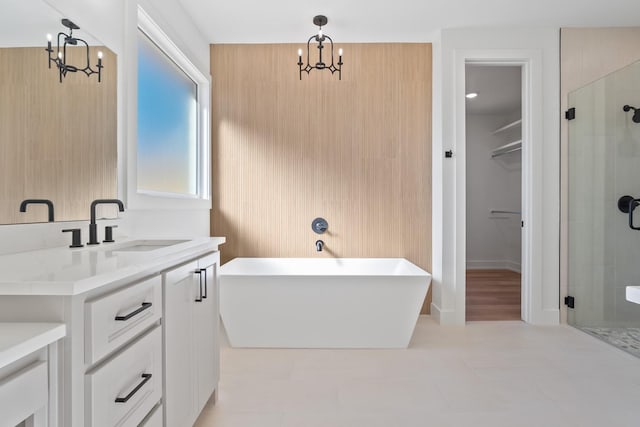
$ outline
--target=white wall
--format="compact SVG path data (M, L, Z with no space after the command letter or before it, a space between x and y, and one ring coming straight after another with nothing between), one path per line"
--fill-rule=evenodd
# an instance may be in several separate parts
M465 199L466 195L464 129L464 110L464 58L477 56L485 59L511 57L527 61L530 72L529 84L526 88L535 99L532 105L531 123L522 130L531 140L531 182L527 196L533 201L530 207L524 207L532 212L531 217L525 219L525 231L533 240L530 253L522 254L531 260L531 284L528 288L531 311L525 313L527 321L537 324L557 324L559 317L558 253L559 229L559 108L558 104L559 82L559 33L557 29L457 29L442 31L440 43L441 61L440 81L434 81L434 87L442 86L442 93L435 110L441 110L442 117L434 117L434 129L442 134L439 139L434 131L434 205L434 221L433 230L442 229L442 236L434 234L433 253L441 252L442 258L438 261L434 256L434 270L432 315L443 324L464 324L465 318L466 222ZM454 158L444 159L444 150L453 150ZM440 169L443 175L436 175Z
M466 125L467 140L466 153L467 158L466 173L467 192L466 221L467 230L466 257L466 265L468 269L509 269L520 272L521 258L521 237L520 216L508 214L490 214L491 210L521 211L521 151L510 153L491 159L490 152L500 146L521 139L519 126L496 134L492 133L497 129L520 118L520 111L508 114L467 114Z
M126 194L126 159L127 141L134 137L128 131L128 123L135 118L135 108L131 108L131 100L134 95L136 72L131 67L131 55L135 55L135 34L137 23L137 3L141 4L149 14L173 40L174 42L203 73L209 75L209 45L196 28L177 0L142 0L138 1L116 0L46 0L49 4L107 45L118 55L118 192L120 199ZM104 221L99 228L99 235L103 234L101 226L109 223L117 223L116 235L137 235L162 237L175 236L209 236L209 209L188 210L156 209L151 210L127 210L118 221ZM70 241L70 235L61 233L62 228L80 227L84 229L83 239L88 239L88 221L48 224L8 225L0 226L0 254L46 247L61 246ZM87 205L87 217L90 210Z

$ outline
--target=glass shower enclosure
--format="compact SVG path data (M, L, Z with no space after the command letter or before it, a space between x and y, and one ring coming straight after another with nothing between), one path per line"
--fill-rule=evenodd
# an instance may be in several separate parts
M640 357L640 306L625 299L626 286L640 285L640 62L636 62L569 94L569 107L574 109L575 118L568 120L569 132L569 223L569 272L569 301L568 320L570 324L607 342ZM634 223L629 223L630 215L635 215Z

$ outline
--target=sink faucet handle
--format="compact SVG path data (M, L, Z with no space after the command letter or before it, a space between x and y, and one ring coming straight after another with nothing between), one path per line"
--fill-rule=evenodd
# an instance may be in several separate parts
M72 234L72 244L68 247L73 248L77 248L85 246L81 243L81 229L79 228L75 228L73 229L63 229L62 232L71 232Z
M110 226L105 226L105 239L102 241L105 243L111 243L116 241L113 238L113 228L117 228L119 226L115 225L108 225Z

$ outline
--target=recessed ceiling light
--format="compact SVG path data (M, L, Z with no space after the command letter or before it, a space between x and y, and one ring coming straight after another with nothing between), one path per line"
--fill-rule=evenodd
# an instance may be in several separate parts
M473 92L465 94L466 98L471 99L476 98L478 95L478 93Z

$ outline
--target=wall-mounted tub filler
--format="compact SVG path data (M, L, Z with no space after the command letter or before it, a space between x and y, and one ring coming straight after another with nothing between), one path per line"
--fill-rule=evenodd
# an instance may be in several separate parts
M317 240L315 243L316 247L316 251L320 252L321 251L322 251L324 246L324 242L321 240Z
M318 217L319 218L315 218L312 222L312 229L315 233L319 234L323 234L328 228L328 223L324 218Z

